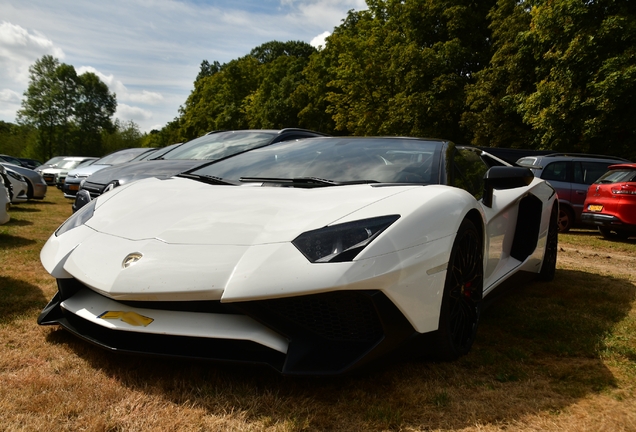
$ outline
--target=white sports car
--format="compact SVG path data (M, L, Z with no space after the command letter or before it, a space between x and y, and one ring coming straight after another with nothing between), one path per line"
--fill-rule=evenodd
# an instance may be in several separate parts
M486 152L446 141L405 138L346 138L317 138L279 143L223 159L169 179L150 178L119 187L95 199L67 220L50 238L40 254L44 267L57 279L59 291L39 316L39 325L59 324L76 335L110 350L218 360L265 363L288 375L344 373L411 346L432 349L440 359L453 359L467 352L474 341L484 297L513 274L524 270L548 281L554 276L557 250L557 203L554 189L525 168L512 167Z

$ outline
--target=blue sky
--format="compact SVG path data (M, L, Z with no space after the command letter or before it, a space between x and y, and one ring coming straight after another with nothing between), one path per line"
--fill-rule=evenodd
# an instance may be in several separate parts
M51 54L62 62L73 65L79 73L93 71L117 94L118 106L116 117L122 120L134 120L143 131L159 128L178 115L178 107L183 104L191 91L202 60L225 62L245 55L253 48L265 42L299 40L318 45L345 17L348 10L367 9L364 0L228 0L218 1L196 0L110 0L106 1L50 0L26 0L14 1L0 0L0 120L13 122L24 92L28 85L28 67L45 54Z

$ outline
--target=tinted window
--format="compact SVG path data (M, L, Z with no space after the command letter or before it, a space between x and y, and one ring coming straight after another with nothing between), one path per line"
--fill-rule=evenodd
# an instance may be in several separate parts
M193 140L182 145L178 148L164 155L164 159L195 160L213 160L220 159L247 150L267 144L276 136L276 132L264 131L230 131L210 134Z
M451 184L465 190L479 200L482 196L484 185L483 178L489 167L480 156L480 152L474 151L470 149L455 148L453 158Z
M542 173L541 178L545 180L563 181L567 181L567 166L568 162L564 161L558 162L553 162L546 165Z
M631 182L636 181L636 169L627 169L619 169L611 170L607 172L598 179L595 183L602 184L614 183L623 182Z
M135 157L143 153L154 151L154 149L144 148L134 148L132 149L122 150L103 157L95 162L95 165L115 165L131 161Z
M313 138L296 141L288 141L271 145L234 156L194 171L191 173L213 176L237 182L242 177L292 178L313 177L341 182L364 180L397 183L439 183L438 169L442 142L394 138L361 139L351 138Z
M575 181L578 183L582 183L588 185L592 184L607 171L608 166L612 164L604 162L589 162L586 161L582 162L575 162Z

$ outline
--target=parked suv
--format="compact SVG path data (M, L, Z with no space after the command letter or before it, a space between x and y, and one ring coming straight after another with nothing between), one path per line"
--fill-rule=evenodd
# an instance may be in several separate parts
M601 234L606 238L625 238L636 235L636 164L618 164L609 167L609 171L602 176L589 188L581 217L583 221L597 226Z
M602 175L606 172L609 166L617 163L630 162L624 159L609 156L557 153L548 155L523 157L517 161L517 165L530 168L535 176L548 181L556 189L559 202L559 232L567 232L576 224L581 224L581 216L588 188Z

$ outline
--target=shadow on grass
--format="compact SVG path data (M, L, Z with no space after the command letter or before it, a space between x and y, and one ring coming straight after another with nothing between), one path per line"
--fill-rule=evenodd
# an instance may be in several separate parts
M35 208L32 207L27 204L29 203L19 203L21 204L16 204L12 205L9 212L10 214L15 213L31 213L43 211L41 209Z
M30 245L37 243L35 240L23 238L23 237L16 236L0 233L0 249L17 248ZM5 226L10 224L8 222Z
M462 429L477 425L511 424L533 415L563 411L581 399L616 387L617 380L603 362L601 357L618 353L630 359L636 348L611 337L630 311L636 290L629 281L579 271L559 270L552 283L509 284L484 313L477 340L471 353L454 362L438 363L407 360L390 364L365 375L328 378L296 378L282 377L268 368L116 354L98 348L62 330L49 333L47 342L66 345L94 368L115 379L127 388L160 397L172 403L203 408L210 415L223 418L232 413L258 428L272 423L289 429L338 430Z
M33 225L33 222L19 219L12 218L10 221L3 225L6 226L28 226Z
M9 277L0 276L0 323L4 324L12 322L16 318L40 309L46 304L46 300L40 288L25 281ZM0 247L2 244L1 235L0 237Z

